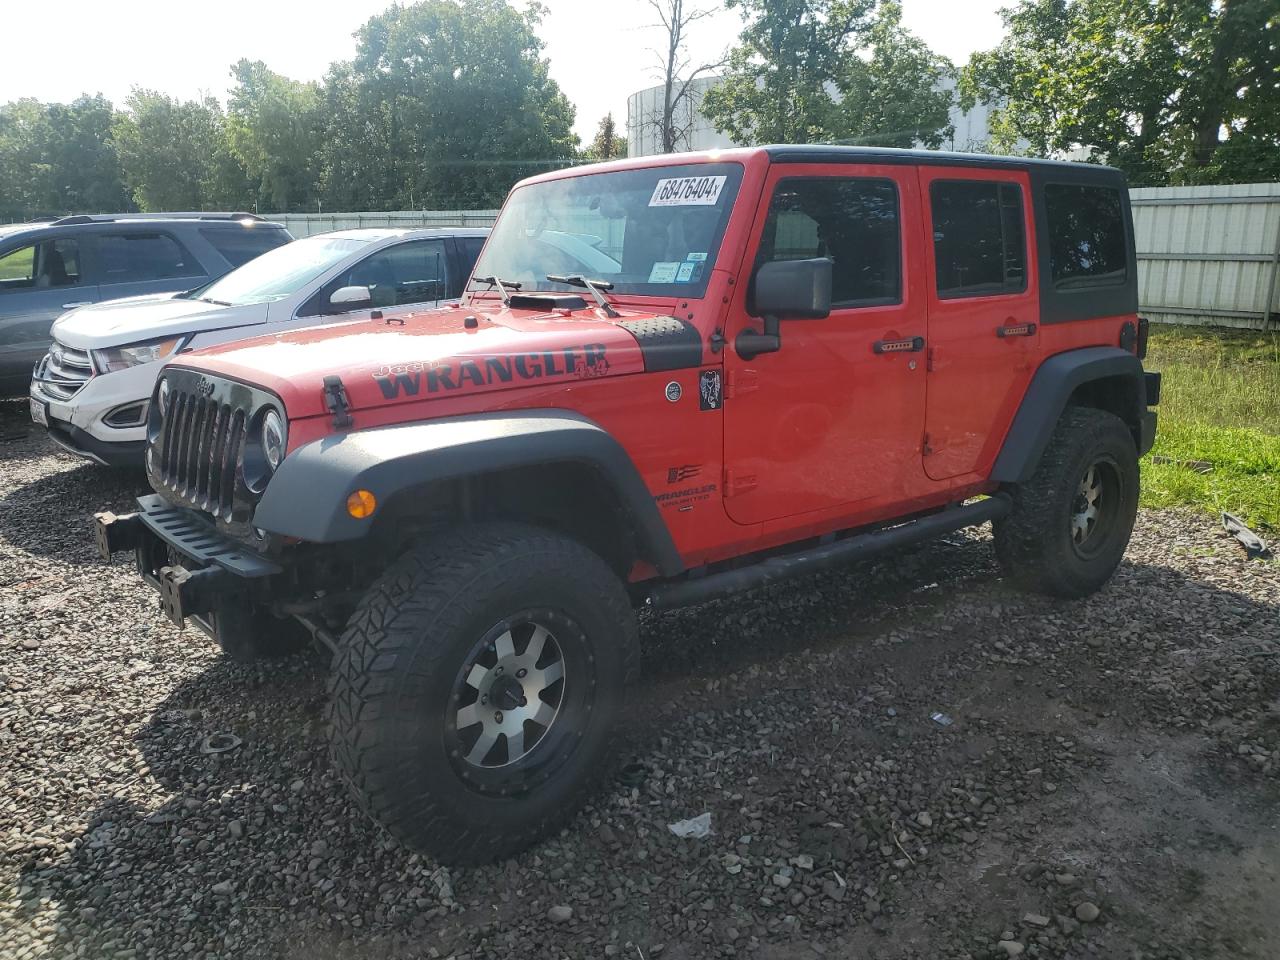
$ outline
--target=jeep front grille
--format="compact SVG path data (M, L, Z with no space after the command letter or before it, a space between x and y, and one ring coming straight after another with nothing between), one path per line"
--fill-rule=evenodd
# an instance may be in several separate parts
M92 363L88 352L76 349L54 341L49 352L37 368L36 378L45 394L57 399L68 400L77 394L93 375Z
M251 430L263 408L280 404L271 394L242 384L180 368L167 368L163 376L170 386L163 414L153 397L148 430L147 470L152 486L169 500L207 513L217 520L232 523L248 523L260 495L245 482L245 453Z
M189 503L222 519L231 520L237 463L245 440L248 412L214 400L183 393L170 393L163 431L162 453L158 472L171 489Z

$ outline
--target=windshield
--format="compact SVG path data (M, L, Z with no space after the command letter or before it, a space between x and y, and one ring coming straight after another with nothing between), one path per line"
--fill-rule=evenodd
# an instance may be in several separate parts
M367 245L368 240L316 236L298 240L268 251L206 286L191 293L191 298L229 305L249 305L279 300L292 295L317 278L340 260Z
M521 187L510 195L473 275L494 276L522 284L522 291L574 289L567 285L546 280L547 275L579 275L613 283L613 293L665 296L702 296L743 174L741 165L703 163L576 176ZM471 289L485 290L487 285L472 285Z

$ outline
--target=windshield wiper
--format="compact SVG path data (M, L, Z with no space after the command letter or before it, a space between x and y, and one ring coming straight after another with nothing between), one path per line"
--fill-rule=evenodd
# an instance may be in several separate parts
M218 300L206 297L198 298L199 302L204 302L220 306L232 306L230 302Z
M522 288L522 283L508 280L504 280L496 276L492 276L484 277L476 276L472 278L474 282L489 284L490 289L496 287L499 291L504 305L509 305L511 297L511 290L518 291Z
M549 275L545 278L549 281L580 287L589 290L595 300L608 317L615 318L620 315L604 296L602 292L610 290L614 287L611 282L595 279L589 279L580 274L567 276Z

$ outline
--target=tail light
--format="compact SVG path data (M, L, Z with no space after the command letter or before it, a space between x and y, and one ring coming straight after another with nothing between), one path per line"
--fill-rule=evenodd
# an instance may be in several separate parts
M1136 348L1136 354L1139 359L1145 359L1147 355L1149 330L1149 320L1145 318L1139 318L1137 327Z

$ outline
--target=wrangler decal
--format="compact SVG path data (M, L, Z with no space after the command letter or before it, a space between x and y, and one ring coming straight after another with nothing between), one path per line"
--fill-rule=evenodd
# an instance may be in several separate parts
M654 495L655 502L663 509L675 506L684 507L692 503L708 500L718 487L713 483L697 487L690 487Z
M403 395L412 397L421 394L424 385L427 394L458 390L466 386L480 387L517 380L534 380L567 375L582 377L602 376L608 369L605 345L599 343L535 353L524 353L480 359L465 358L454 361L426 362L416 361L383 366L372 374L385 399L391 400Z

